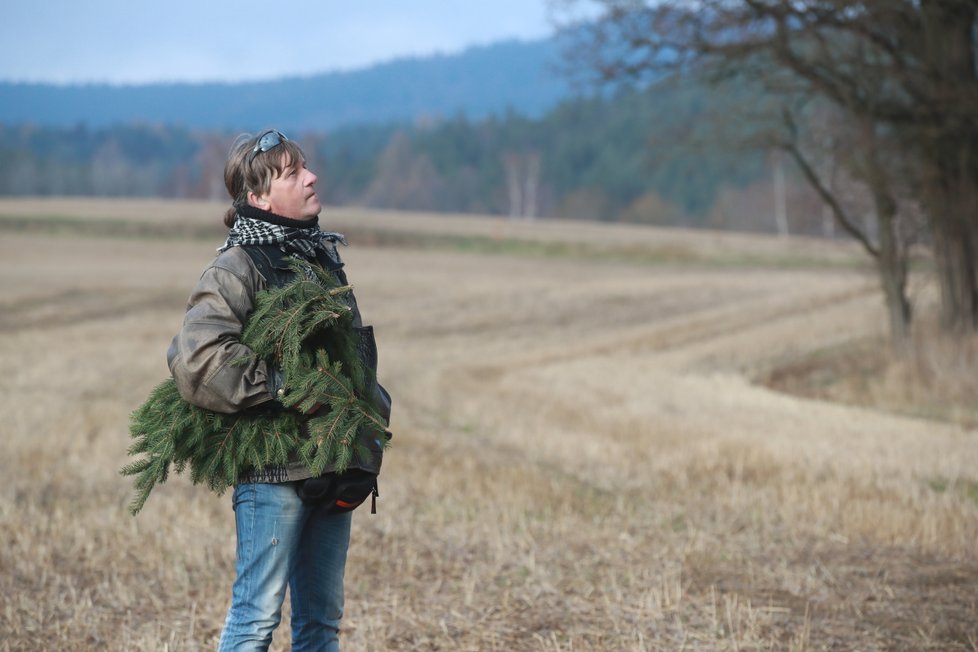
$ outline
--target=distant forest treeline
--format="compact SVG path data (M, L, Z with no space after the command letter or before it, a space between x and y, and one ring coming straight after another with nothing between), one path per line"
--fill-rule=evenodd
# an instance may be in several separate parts
M310 167L320 175L320 193L327 203L398 209L499 214L525 217L560 217L773 231L773 204L766 153L722 144L743 140L735 121L726 126L730 137L705 140L697 134L707 111L722 112L723 96L703 88L661 86L621 92L613 96L566 100L537 119L512 113L475 120L460 117L409 124L368 125L294 134L307 153ZM224 159L236 133L153 125L60 128L0 124L0 195L155 196L181 198L226 198L222 177Z

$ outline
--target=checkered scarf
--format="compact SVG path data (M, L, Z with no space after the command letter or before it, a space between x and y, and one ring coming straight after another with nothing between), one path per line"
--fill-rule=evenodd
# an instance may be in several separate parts
M324 242L348 244L341 233L321 231L316 221L309 227L302 228L287 226L243 215L240 209L233 227L230 229L226 241L217 251L222 252L234 246L249 245L265 245L278 244L280 249L287 254L297 254L309 260L315 260L317 248L329 254L329 248ZM267 214L273 218L279 217L272 214ZM294 220L280 219L291 223Z

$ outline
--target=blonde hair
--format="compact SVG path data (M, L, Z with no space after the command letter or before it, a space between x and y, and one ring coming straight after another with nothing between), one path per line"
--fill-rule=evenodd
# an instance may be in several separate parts
M236 138L230 149L224 172L225 184L233 204L224 215L224 224L229 228L233 226L236 219L238 205L247 203L248 192L253 192L259 196L269 193L272 180L281 175L286 168L306 158L301 149L294 141L283 139L281 143L266 151L254 151L259 138L270 130L265 130L256 135L242 134Z

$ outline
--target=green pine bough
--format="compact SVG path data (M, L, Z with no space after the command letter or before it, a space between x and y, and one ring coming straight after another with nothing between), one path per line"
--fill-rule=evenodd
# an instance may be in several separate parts
M338 285L331 274L295 261L292 265L296 280L280 288L270 288L257 293L254 310L240 338L254 353L235 362L242 365L257 357L281 369L287 393L279 400L285 409L250 409L232 414L216 413L183 401L172 378L162 382L130 417L131 456L143 456L120 469L122 476L135 476L135 495L128 509L134 515L140 511L154 486L165 482L172 467L179 474L189 468L192 483L204 483L219 495L235 483L241 471L285 464L297 457L315 477L327 471L343 472L355 457L368 460L373 453L356 437L361 428L385 430L387 424L365 397L376 379L357 354L359 337L353 326L353 312L342 297L353 287ZM318 405L325 406L309 418L302 416ZM308 436L302 436L302 421L306 421Z

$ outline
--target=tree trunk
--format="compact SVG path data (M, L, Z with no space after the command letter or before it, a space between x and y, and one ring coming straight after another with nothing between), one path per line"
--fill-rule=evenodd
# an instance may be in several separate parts
M960 334L978 331L978 279L976 275L976 256L978 252L978 136L974 112L974 99L978 90L978 78L975 67L975 24L978 7L974 2L953 3L942 0L922 0L920 5L923 22L922 58L933 75L931 94L937 101L937 109L943 112L938 120L923 126L917 136L930 177L925 187L941 300L941 324L946 331Z
M944 330L951 333L960 334L978 331L978 282L975 265L978 241L974 196L978 188L962 189L958 183L942 187L938 197L931 200L931 213L941 218L932 220L931 227L934 239L934 255L941 299L941 325Z
M912 311L906 292L907 274L907 263L905 254L901 253L899 245L895 238L896 232L896 220L892 214L885 221L880 215L880 254L877 264L886 305L890 330L892 347L898 352L903 353L909 349L911 329Z
M909 351L912 311L906 292L908 269L908 249L900 237L898 227L898 204L891 190L887 172L881 161L880 145L874 123L868 116L860 120L861 145L865 155L865 181L872 196L877 219L879 246L876 261L886 304L890 328L892 346L899 354Z
M771 160L773 175L775 223L778 235L781 237L789 237L789 231L783 161L783 152L779 149L775 149L771 155Z

